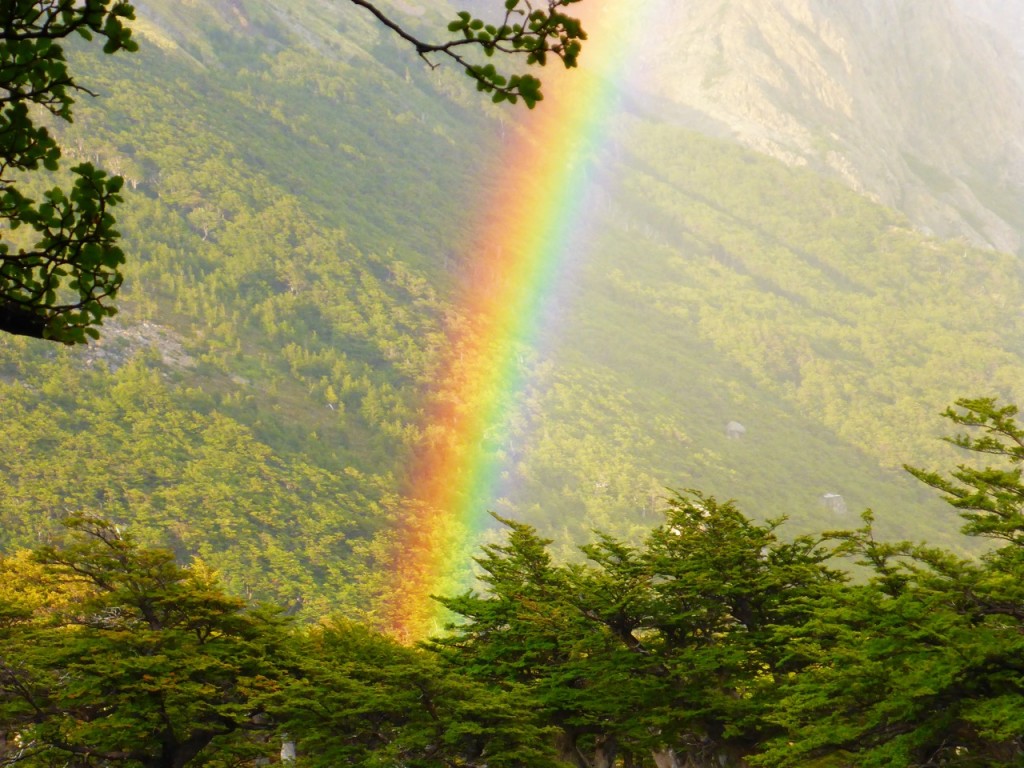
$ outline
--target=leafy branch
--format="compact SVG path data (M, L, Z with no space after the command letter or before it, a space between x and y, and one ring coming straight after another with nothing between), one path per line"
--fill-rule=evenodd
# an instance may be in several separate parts
M969 452L1003 457L1004 466L978 468L961 464L948 477L913 467L904 467L915 477L945 494L945 500L958 510L966 523L963 529L964 534L984 536L1024 546L1024 486L1021 481L1024 458L1024 430L1016 422L1017 408L1012 405L1000 406L993 398L959 399L955 408L948 409L943 415L956 424L969 429L972 433L960 433L944 439Z
M133 6L122 0L13 0L0 5L0 227L14 231L24 224L36 231L37 241L29 248L16 248L0 241L0 331L74 344L98 337L95 327L116 310L107 302L115 296L123 280L118 267L125 261L109 209L120 202L121 178L108 176L87 163L70 169L75 178L70 191L52 188L39 203L23 195L16 186L15 173L58 170L61 150L47 128L33 120L32 107L41 108L60 120L71 122L74 92L92 93L77 83L69 72L60 40L76 35L88 39L103 36L105 53L138 48L124 22L134 18Z
M545 66L550 55L556 58L567 68L575 67L586 35L579 21L560 10L581 0L547 0L546 7L538 7L530 0L506 0L504 16L498 24L490 24L463 10L448 26L448 31L462 36L440 43L430 43L417 38L367 0L349 0L354 4L367 9L382 24L414 47L420 57L433 69L440 65L432 58L437 55L449 58L477 83L477 90L491 94L495 103L508 102L514 104L521 98L528 108L533 108L543 97L540 80L528 74L501 75L493 64L476 63L468 57L468 50L475 49L490 57L497 53L524 58L527 66Z

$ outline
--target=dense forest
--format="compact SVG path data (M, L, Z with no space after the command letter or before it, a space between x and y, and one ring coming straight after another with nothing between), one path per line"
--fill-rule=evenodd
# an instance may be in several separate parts
M4 760L31 765L83 764L163 766L258 763L278 754L308 765L507 766L829 766L1018 765L1022 758L1021 595L1024 486L1019 481L1024 439L1013 409L984 400L962 402L947 415L969 431L952 439L970 450L1001 456L1004 466L917 475L943 491L964 520L964 532L995 543L981 559L964 559L946 549L879 539L867 513L860 528L817 536L780 536L781 521L753 522L732 505L695 493L670 498L662 521L637 545L603 532L583 546L577 562L559 563L533 527L504 519L508 535L480 553L481 589L441 599L456 619L441 636L411 648L337 614L310 626L291 621L279 610L230 597L202 560L183 569L172 551L144 548L114 525L94 518L72 518L65 542L4 559L0 621L0 716L5 724ZM856 564L855 579L842 566L845 558Z
M151 0L131 25L140 50L108 57L86 40L67 43L72 69L98 98L78 97L74 122L48 121L67 164L91 163L123 178L116 214L126 278L99 340L73 347L5 334L0 356L0 762L45 766L261 765L297 752L300 763L392 766L763 766L1014 765L1024 761L1020 649L1021 432L1010 403L1024 401L1020 257L922 233L904 216L832 180L693 129L643 93L625 92L603 142L566 159L585 173L585 241L567 262L541 341L517 355L522 387L505 395L501 430L482 441L498 480L469 501L480 513L450 561L435 636L408 647L387 634L400 530L418 511L408 492L412 458L433 441L458 439L455 421L426 421L440 392L456 392L467 372L449 364L451 341L486 334L463 294L486 283L486 259L472 251L475 203L504 183L493 159L530 129L503 105L490 105L456 70L424 68L407 46L358 10L303 0L190 3ZM64 170L18 178L21 192L42 199ZM446 9L409 18L410 29L445 29ZM965 432L943 441L940 413L945 414ZM963 449L1004 463L988 469Z

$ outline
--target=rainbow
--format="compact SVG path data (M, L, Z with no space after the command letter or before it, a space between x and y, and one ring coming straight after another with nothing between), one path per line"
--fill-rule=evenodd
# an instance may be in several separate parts
M626 55L642 26L636 0L590 0L602 6L579 11L588 33L579 69L559 74L553 65L543 72L545 98L532 112L514 106L515 129L493 171L499 176L496 191L474 215L479 224L471 241L472 268L460 295L465 297L431 396L426 411L423 443L415 458L395 539L394 565L384 621L394 636L411 643L441 630L441 609L431 597L465 588L479 533L488 520L486 502L492 498L501 465L487 449L511 416L525 383L519 356L539 343L545 311L554 296L568 256L587 217L580 203L585 199L588 166L607 138L609 123L626 81Z

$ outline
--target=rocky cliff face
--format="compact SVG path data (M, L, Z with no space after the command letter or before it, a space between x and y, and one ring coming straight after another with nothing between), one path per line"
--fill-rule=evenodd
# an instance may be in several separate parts
M643 55L638 84L659 99L687 107L727 127L743 143L793 164L808 165L839 176L854 188L907 213L918 225L944 236L964 236L977 243L1015 252L1021 250L1024 219L1024 70L1017 40L1007 30L1024 30L1024 5L1014 0L712 0L659 0L657 34Z

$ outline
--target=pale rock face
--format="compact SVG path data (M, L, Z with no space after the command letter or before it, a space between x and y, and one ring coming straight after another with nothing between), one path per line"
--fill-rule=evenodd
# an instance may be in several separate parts
M806 165L832 173L857 190L904 211L919 226L944 236L964 236L975 243L1011 251L1021 250L1024 213L1024 67L1012 41L1000 29L1024 30L1024 3L1006 0L733 0L658 0L656 32L641 57L637 87L699 112L728 127L739 141L793 165ZM977 3L969 15L962 6Z

